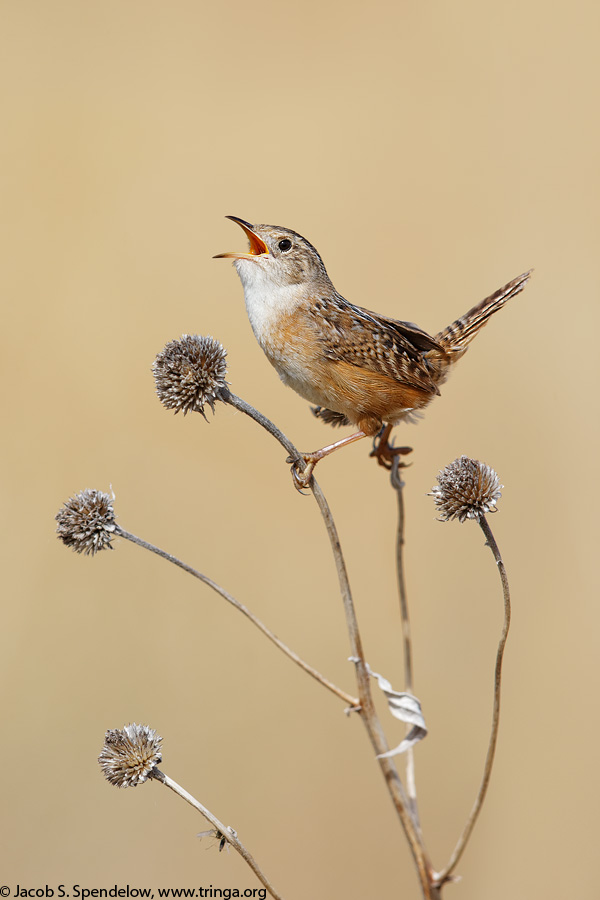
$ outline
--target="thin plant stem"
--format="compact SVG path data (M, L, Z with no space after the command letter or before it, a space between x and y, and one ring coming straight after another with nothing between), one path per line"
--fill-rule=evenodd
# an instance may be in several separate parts
M398 521L396 543L396 560L397 576L403 639L405 680L405 691L409 693L413 692L413 663L412 642L403 556L405 540L404 536L405 524L405 513L403 489L404 485L400 475L400 459L397 454L392 460L391 483L396 492L398 513Z
M338 687L300 657L284 643L245 606L210 578L158 547L151 544L131 533L116 525L114 533L152 552L184 570L211 588L246 617L274 644L286 655L301 668L321 684L353 708L359 700Z
M360 706L359 712L377 756L387 752L388 745L373 703L369 673L363 653L358 625L345 563L335 524L328 504L318 484L313 478L310 485L326 526L336 565L351 643L352 655L355 660ZM431 883L432 868L426 852L420 830L412 815L410 803L392 758L377 758L383 774L393 803L404 830L417 867L423 895L426 900L436 900L440 895L437 886Z
M404 483L401 477L400 455L396 454L393 458L390 478L392 486L396 492L397 502L398 521L396 539L396 567L403 641L405 682L405 691L412 694L414 683L412 641L404 563L405 526ZM411 810L416 824L420 829L420 822L418 809L414 749L411 746L406 753L406 787L411 806ZM411 729L408 725L407 731Z
M302 471L306 468L306 464L301 454L284 433L280 431L274 423L244 400L227 390L228 391L221 391L221 397L222 401L227 403L251 418L260 425L282 445L289 455Z
M377 715L372 696L369 672L364 655L346 567L335 523L328 504L313 475L308 485L314 496L322 516L328 534L336 566L350 640L352 656L356 660L355 667L359 696L358 712L365 726L372 745L378 757L389 749L381 724ZM431 882L433 870L425 849L422 837L411 811L411 804L399 776L393 759L384 757L378 760L393 803L406 835L417 868L423 896L427 900L437 900L440 896L439 888ZM249 404L227 391L222 393L221 399L243 412L259 424L286 449L291 459L303 469L305 463L299 451L273 423Z
M486 518L483 514L479 517L479 524L486 538L486 544L490 547L497 565L502 585L504 604L504 616L501 634L497 650L494 674L494 684L492 722L488 747L482 779L475 801L462 833L446 867L435 878L435 884L441 886L449 879L465 849L483 804L490 781L497 741L499 727L502 671L503 656L510 626L511 610L510 592L506 570L497 544Z
M204 816L230 845L239 853L272 897L276 900L282 900L281 895L275 890L250 853L239 840L236 834L222 823L205 807L182 787L158 768L154 768L149 777L165 785L185 800Z

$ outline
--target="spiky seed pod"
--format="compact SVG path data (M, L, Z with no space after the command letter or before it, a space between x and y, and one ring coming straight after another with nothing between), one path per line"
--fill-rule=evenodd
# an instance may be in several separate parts
M57 534L64 544L72 548L75 552L94 555L104 549L112 549L111 542L116 529L114 507L113 509L114 496L97 490L85 489L66 501L55 517L57 524Z
M494 470L486 464L463 455L455 460L437 474L438 484L431 491L441 521L449 521L456 518L462 523L467 519L478 519L484 514L497 511L496 503L501 496L500 490L503 486Z
M162 760L161 746L162 738L157 732L148 726L131 723L120 730L116 729L106 731L104 746L98 758L99 763L106 779L118 788L141 785L150 777L152 771Z
M169 342L157 356L152 368L155 380L157 395L165 407L186 414L192 411L200 412L206 419L204 408L207 403L214 413L214 403L227 388L225 377L227 373L226 359L226 351L220 343L211 337L185 334L180 339Z

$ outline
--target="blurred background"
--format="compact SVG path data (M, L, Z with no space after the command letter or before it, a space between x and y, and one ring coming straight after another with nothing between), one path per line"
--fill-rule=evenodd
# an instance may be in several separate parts
M192 809L156 783L120 792L106 784L96 762L106 729L144 722L164 735L164 770L236 830L285 898L419 897L414 866L359 719L344 717L341 703L301 673L222 600L167 563L126 542L95 558L78 557L56 541L54 515L69 496L86 487L115 491L119 524L201 569L253 609L281 638L350 693L355 689L334 565L315 503L294 491L280 447L245 417L222 405L209 422L166 412L155 397L150 365L163 344L185 332L214 335L227 347L231 388L275 421L302 450L314 449L335 437L277 377L251 335L237 273L214 253L246 247L243 234L225 215L292 227L317 246L339 291L352 301L435 332L524 269L536 268L531 284L480 335L420 424L398 429L397 441L415 448L406 475L408 585L413 625L416 683L431 732L416 754L423 829L434 864L441 869L454 846L479 784L489 731L494 656L503 613L496 567L477 526L437 523L429 492L439 469L464 452L495 467L505 488L493 526L509 572L515 611L507 653L497 762L481 819L446 896L463 899L596 897L598 694L598 632L594 492L598 447L596 390L599 265L598 4L593 2L421 3L241 3L7 0L0 7L3 372L3 455L2 800L3 882L10 886L257 887L241 859L194 835L208 827ZM369 663L401 689L403 672L394 565L395 501L385 473L358 443L319 465L318 476L340 528ZM389 740L398 743L404 728L385 717Z

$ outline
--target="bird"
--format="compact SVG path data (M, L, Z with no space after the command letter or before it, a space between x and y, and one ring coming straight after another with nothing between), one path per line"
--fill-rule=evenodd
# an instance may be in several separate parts
M532 270L514 278L434 336L410 322L397 320L350 303L335 289L318 251L308 240L289 228L264 224L252 224L236 216L226 216L242 228L249 242L248 252L228 251L214 257L232 259L243 286L247 314L257 341L284 383L312 404L316 416L332 425L354 425L358 431L314 452L301 454L306 466L292 468L297 487L308 487L316 463L333 451L361 439L380 436L376 453L384 465L405 448L394 448L387 442L392 428L401 421L412 420L437 396L453 364L464 355L469 345L490 317L524 289Z

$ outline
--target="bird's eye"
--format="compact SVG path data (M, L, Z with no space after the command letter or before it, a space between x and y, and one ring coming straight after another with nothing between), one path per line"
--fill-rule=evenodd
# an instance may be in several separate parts
M278 244L279 249L283 252L287 252L291 249L292 245L291 241L288 239L282 239Z

